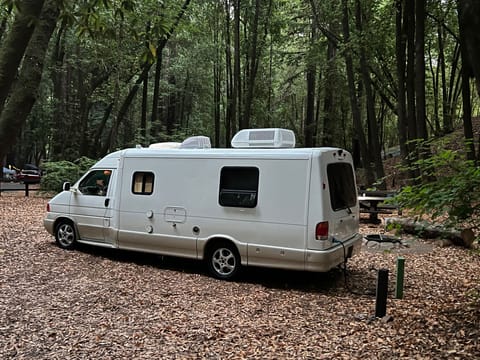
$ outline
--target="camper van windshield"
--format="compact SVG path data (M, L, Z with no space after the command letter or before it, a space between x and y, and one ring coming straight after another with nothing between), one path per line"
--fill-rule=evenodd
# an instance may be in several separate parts
M344 209L347 209L356 205L357 197L355 186L354 176L352 166L348 163L333 163L328 165L327 166L327 170L330 194L331 205L333 210L336 211Z

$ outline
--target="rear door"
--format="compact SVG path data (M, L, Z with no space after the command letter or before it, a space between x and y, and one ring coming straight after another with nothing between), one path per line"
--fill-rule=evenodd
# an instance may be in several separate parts
M353 168L350 162L345 161L328 163L326 167L327 171L329 198L331 213L331 227L330 232L337 240L342 241L349 239L358 232L358 214L357 195L355 179Z

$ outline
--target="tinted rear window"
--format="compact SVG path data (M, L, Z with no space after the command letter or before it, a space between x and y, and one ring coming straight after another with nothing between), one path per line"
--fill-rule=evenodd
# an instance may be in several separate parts
M336 211L355 206L357 199L357 194L355 186L354 174L352 167L349 163L333 163L327 165L327 171L330 194L331 205L333 210Z

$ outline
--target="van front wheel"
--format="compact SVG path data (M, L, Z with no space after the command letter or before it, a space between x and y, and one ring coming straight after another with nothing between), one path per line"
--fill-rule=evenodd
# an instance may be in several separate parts
M240 257L237 250L233 245L226 243L216 245L209 253L208 260L208 267L211 274L215 277L219 279L226 280L232 279L238 272L241 266Z
M55 236L56 242L58 246L64 249L73 249L76 243L76 235L74 227L72 223L67 221L63 221L56 226Z

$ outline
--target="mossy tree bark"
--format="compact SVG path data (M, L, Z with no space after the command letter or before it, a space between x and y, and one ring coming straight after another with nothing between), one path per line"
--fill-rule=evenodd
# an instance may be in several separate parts
M56 0L47 0L44 6L39 19L25 53L19 75L18 79L9 93L9 99L0 115L0 159L2 154L6 154L9 149L13 144L33 106L36 100L37 92L41 79L44 65L45 57L49 42L56 25L59 12Z

